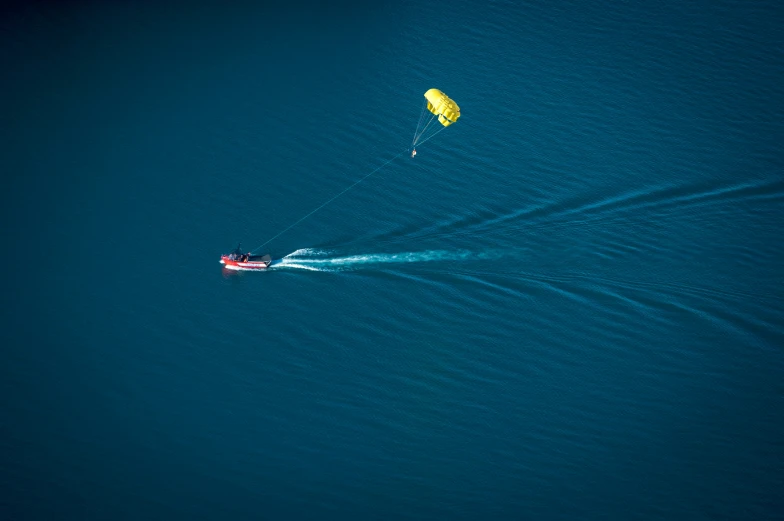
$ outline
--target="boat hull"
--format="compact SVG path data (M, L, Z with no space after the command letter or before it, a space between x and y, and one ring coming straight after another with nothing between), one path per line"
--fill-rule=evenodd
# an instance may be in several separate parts
M268 269L269 263L264 261L257 261L251 260L243 262L243 261L232 259L227 255L222 255L219 263L224 264L224 268L238 270L263 270Z

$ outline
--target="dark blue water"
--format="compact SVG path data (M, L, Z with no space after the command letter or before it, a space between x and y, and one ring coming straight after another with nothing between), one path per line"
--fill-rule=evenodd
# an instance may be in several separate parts
M784 281L781 274L784 218L784 15L776 2L517 2L387 3L225 7L83 3L17 6L2 15L3 314L2 319L0 498L3 519L778 519L784 508ZM461 105L461 119L407 157L425 90L439 87ZM217 260L241 241L247 249L260 245L383 164L375 174L261 248L278 260L267 273L224 272Z

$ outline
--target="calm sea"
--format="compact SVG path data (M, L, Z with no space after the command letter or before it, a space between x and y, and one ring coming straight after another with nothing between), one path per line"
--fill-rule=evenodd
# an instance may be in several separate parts
M784 280L781 274L784 249L784 11L777 2L740 0L629 2L455 0L451 2L292 3L243 5L107 2L34 3L6 9L1 17L2 117L3 314L0 323L0 517L4 519L442 519L446 520L779 519L784 509ZM426 89L439 88L461 105L460 120L408 155ZM266 273L225 272L217 260L239 242L277 259Z

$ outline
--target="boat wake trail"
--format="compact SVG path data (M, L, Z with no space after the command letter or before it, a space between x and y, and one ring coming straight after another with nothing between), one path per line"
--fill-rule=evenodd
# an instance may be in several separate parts
M270 264L270 269L301 269L315 271L345 271L386 264L419 263L439 261L466 261L474 259L486 259L493 256L487 253L479 253L463 250L432 250L417 252L358 254L346 256L335 256L331 251L311 249L300 249Z

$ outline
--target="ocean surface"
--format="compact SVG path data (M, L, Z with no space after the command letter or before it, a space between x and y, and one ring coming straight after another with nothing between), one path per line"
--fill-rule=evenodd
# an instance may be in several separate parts
M629 2L455 0L447 3L417 2L213 4L104 2L23 3L4 9L0 19L3 249L0 384L0 519L214 520L218 519L669 520L782 519L784 496L784 11L779 2L738 0ZM461 118L409 154L426 89L439 88L460 104ZM238 244L274 256L273 268L263 273L226 271L217 260Z

